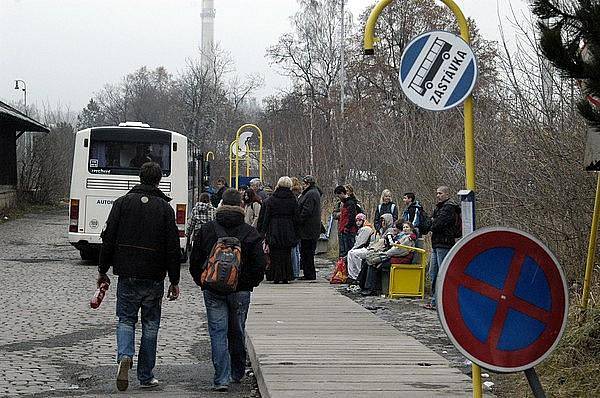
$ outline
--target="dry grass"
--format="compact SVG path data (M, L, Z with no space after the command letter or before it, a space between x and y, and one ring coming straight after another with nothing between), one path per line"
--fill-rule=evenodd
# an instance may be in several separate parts
M558 348L541 364L536 368L545 391L548 397L600 397L600 383L598 379L600 372L600 306L596 306L588 310L586 319L583 323L578 320L580 312L580 308L572 303L569 316L569 322ZM497 383L494 392L500 397L533 397L523 373L507 375L496 375L494 378ZM600 291L600 286L596 286L596 292Z

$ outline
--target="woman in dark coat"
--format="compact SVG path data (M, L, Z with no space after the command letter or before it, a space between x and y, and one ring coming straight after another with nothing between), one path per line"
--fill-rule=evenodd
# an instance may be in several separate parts
M265 239L269 246L271 262L271 270L274 283L288 283L292 278L291 250L298 243L298 239L295 227L294 217L297 204L296 198L291 190L292 182L289 177L285 176L279 179L277 186L274 192L264 204L258 222L258 230L265 235Z

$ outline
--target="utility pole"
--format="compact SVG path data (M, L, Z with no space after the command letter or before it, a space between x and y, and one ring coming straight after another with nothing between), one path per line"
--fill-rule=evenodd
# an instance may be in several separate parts
M345 75L345 0L341 0L341 21L340 44L340 61L341 65L340 74L340 108L342 120L343 120L345 108L345 94L344 89L346 76Z

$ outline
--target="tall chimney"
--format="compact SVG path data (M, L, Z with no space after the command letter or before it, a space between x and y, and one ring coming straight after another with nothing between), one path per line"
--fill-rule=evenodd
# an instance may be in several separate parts
M215 15L214 0L202 0L202 11L201 15L202 19L201 64L203 68L208 68L212 64L214 57L214 25Z

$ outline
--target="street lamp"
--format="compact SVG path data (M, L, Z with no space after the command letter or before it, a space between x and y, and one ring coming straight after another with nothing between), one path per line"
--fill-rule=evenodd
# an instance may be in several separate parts
M15 90L22 89L23 93L24 93L24 103L25 113L27 116L27 104L26 100L27 96L27 90L25 81L18 79L16 80L15 81ZM19 83L22 83L23 87L23 88L20 87Z

